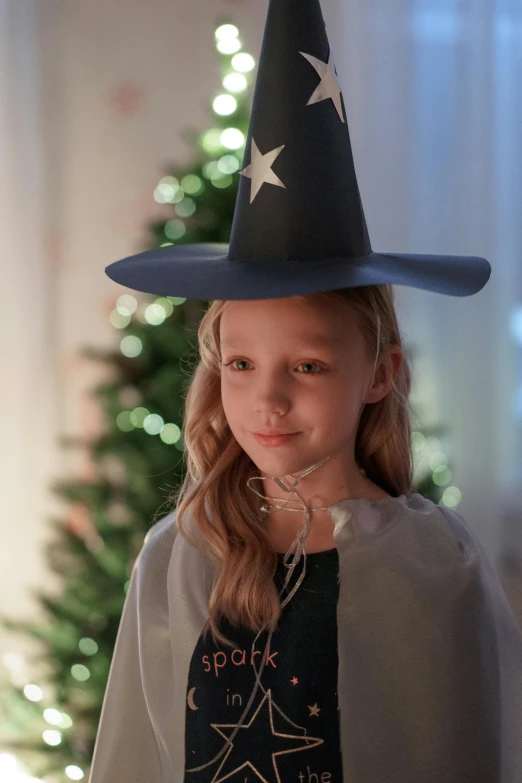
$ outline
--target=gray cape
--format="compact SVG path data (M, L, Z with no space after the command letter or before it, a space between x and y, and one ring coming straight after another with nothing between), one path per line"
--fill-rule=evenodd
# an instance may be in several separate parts
M339 554L338 647L338 687L343 783L522 783L522 634L497 575L475 534L457 512L439 506L416 493L377 501L343 500L331 507L335 545ZM203 554L178 534L174 511L151 528L133 568L112 661L92 763L90 783L184 783L185 718L189 669L192 655L208 616L208 600L213 580L213 566Z

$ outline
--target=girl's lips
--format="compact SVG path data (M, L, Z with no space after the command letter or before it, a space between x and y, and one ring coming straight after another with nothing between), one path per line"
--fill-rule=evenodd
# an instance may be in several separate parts
M266 436L253 433L254 436L259 443L264 446L273 447L281 446L287 444L292 438L301 433L294 433L289 435L271 436Z

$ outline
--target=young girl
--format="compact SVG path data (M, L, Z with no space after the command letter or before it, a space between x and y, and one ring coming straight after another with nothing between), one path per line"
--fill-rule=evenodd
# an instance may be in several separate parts
M522 636L500 583L477 538L459 514L412 492L412 460L409 409L410 376L395 312L392 282L458 296L473 295L486 285L491 269L486 259L375 253L371 248L355 175L343 100L317 0L271 0L230 246L212 245L170 246L118 261L106 269L111 278L136 290L212 300L198 332L200 357L186 400L184 427L188 471L172 512L150 529L134 567L111 666L91 772L91 783L186 783L231 780L252 783L520 783L522 779Z

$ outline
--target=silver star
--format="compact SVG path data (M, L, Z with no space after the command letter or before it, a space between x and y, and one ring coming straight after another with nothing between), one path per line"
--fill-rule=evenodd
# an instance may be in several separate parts
M253 138L251 139L251 163L243 170L238 173L252 179L251 190L250 203L252 203L263 185L265 183L276 185L285 188L286 187L271 169L274 162L286 145L283 145L278 148L264 154L262 154Z
M338 77L335 71L332 52L330 51L329 63L325 63L312 55L300 52L312 65L315 69L320 77L321 81L311 97L307 105L310 105L331 98L343 123L345 122L342 106L341 97L341 88Z

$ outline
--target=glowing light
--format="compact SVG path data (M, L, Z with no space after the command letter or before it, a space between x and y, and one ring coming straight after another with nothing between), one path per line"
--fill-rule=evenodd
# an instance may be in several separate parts
M197 195L204 190L204 184L200 177L194 174L187 174L182 180L181 185L185 193L192 195Z
M134 409L131 413L131 420L135 427L143 428L144 419L149 415L150 411L146 408L141 406Z
M518 344L522 345L522 305L518 305L518 306L514 308L511 315L510 324L510 330L512 335L515 339Z
M236 150L244 146L245 142L245 136L239 129L231 127L226 129L221 132L220 139L221 145L227 149Z
M151 414L145 418L143 425L144 430L151 435L156 435L160 433L165 424L164 420L160 415L156 414Z
M46 721L47 722L52 725L60 725L61 721L61 713L57 710L52 708L48 708L43 711L43 716Z
M175 443L180 440L181 431L179 427L175 424L171 423L166 423L159 434L161 439L165 444L170 445Z
M137 336L127 335L122 340L120 344L120 349L123 355L129 358L134 358L138 356L141 352L143 348L142 342Z
M71 668L71 673L74 679L78 681L83 682L89 679L91 675L89 669L85 665L81 664L74 664Z
M118 298L116 305L117 312L124 316L129 316L133 314L137 309L138 303L135 297L129 294L124 294Z
M442 452L435 452L431 454L428 460L428 464L432 472L441 466L448 466L448 459L446 455Z
M249 54L244 52L240 52L233 57L231 62L234 69L239 72L244 73L252 71L255 67L255 61L253 57Z
M218 114L224 116L229 115L235 112L237 108L237 102L235 98L231 95L227 94L220 94L214 99L213 104L213 110Z
M159 203L176 203L176 199L180 199L183 198L183 192L178 180L174 177L164 177L157 186L154 192L154 198Z
M158 203L169 203L176 192L177 188L171 185L163 184L159 184L155 189L153 194L154 200Z
M99 647L96 641L89 637L84 637L80 639L78 644L80 651L86 655L91 656L97 653L99 649Z
M215 32L215 36L217 40L232 39L237 38L239 34L239 30L235 25L229 24L224 24L217 28Z
M11 753L0 753L0 780L4 783L44 783L41 779L34 778L27 773L25 768Z
M460 503L462 499L462 494L458 487L454 486L450 486L445 489L440 502L444 505L449 508L456 508Z
M165 310L161 305L156 303L152 303L146 308L145 313L145 318L148 323L154 326L160 325L166 320L167 314Z
M434 483L438 486L443 486L447 484L451 481L452 477L452 472L446 465L441 465L435 469L432 474L432 479Z
M60 726L65 729L70 728L73 724L73 722L70 716L66 713L62 712L61 717Z
M44 709L43 715L44 719L50 724L59 726L62 728L68 728L73 725L70 716L55 709L51 708Z
M123 411L116 417L116 424L118 428L123 432L129 432L136 428L135 427L131 420L131 411Z
M24 694L28 700L35 702L41 701L43 697L43 693L42 689L38 686L33 684L27 684L23 689Z
M130 324L131 320L131 315L122 315L118 310L114 309L111 313L109 319L112 326L118 329L124 329Z
M237 158L233 155L224 155L218 162L218 170L225 174L232 174L238 171L240 167L240 164Z
M165 224L164 231L165 235L174 240L180 239L186 232L186 228L184 223L180 220L174 220L170 220Z
M203 167L203 173L206 178L210 179L215 173L219 171L218 165L218 161L212 161L208 163Z
M239 92L243 91L247 88L248 84L246 77L243 74L236 72L228 74L224 79L222 83L225 88L231 92Z
M163 177L160 181L159 185L169 185L175 188L179 186L179 181L176 177L168 175L170 176L168 176Z
M60 744L62 740L62 735L59 731L52 729L46 730L42 733L42 737L45 743L51 746L56 746Z
M217 50L221 53L230 55L240 51L242 45L238 39L234 39L223 39L218 41L216 45Z
M197 208L194 200L189 197L185 197L175 208L176 213L181 217L185 218L190 217L195 213Z
M65 769L65 773L69 779L74 780L80 780L84 778L84 773L81 768L75 765L68 765Z
M228 187L232 184L233 180L233 176L226 174L222 174L221 172L217 172L211 177L211 182L213 186L219 189L224 189Z
M173 312L174 308L173 303L166 297L159 297L155 302L155 304L160 305L165 311L168 318Z
M179 306L185 303L186 302L186 298L180 297L167 296L167 299L175 306Z
M201 143L206 152L212 155L221 151L223 146L222 139L222 129L211 129L202 136Z

